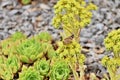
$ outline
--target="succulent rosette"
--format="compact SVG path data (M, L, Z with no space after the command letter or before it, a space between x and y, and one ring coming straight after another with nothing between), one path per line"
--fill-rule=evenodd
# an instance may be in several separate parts
M53 64L50 74L50 80L68 80L69 74L70 73L70 69L68 65L68 64L63 61L58 61L54 64Z
M4 56L0 57L0 77L5 80L9 80L13 79L14 74L20 69L20 62L18 58L15 56L13 55L7 58L3 57Z
M49 61L43 60L37 60L39 61L35 62L34 67L38 72L39 70L40 75L46 76L48 73L50 69L50 65Z
M14 75L12 72L12 70L4 64L1 64L0 67L0 79L5 80L12 80Z
M24 39L27 37L21 32L17 32L12 35L10 36L12 37L10 37L13 42L17 40Z
M42 41L46 42L51 41L52 37L48 32L41 32L40 34L35 37L40 40L41 41Z
M43 55L43 51L42 44L35 39L33 38L29 39L27 39L22 42L22 43L17 46L16 51L17 49L17 54L18 54L22 62L28 63L32 63L37 59L42 57Z
M21 63L18 57L14 55L11 55L11 57L10 55L6 61L7 68L8 66L11 70L13 74L17 72L20 68L21 67Z
M27 37L25 35L20 32L17 32L15 33L8 38L8 39L1 41L1 45L0 45L2 49L0 50L2 51L4 55L8 55L12 53L14 53L15 49L15 45L16 47L15 42L19 40L19 41L25 39ZM17 43L17 45L18 45L18 44Z
M43 76L39 75L39 72L32 67L27 68L26 66L23 66L22 71L19 75L19 80L43 80Z
M0 56L0 79L9 80L13 78L13 75L11 69L8 67L7 66L5 63L6 59L4 56Z
M58 53L52 48L50 48L47 53L48 58L51 59L54 57L58 57Z

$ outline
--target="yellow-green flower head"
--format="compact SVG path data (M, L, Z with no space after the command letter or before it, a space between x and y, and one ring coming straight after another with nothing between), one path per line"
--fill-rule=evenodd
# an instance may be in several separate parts
M95 10L96 8L96 6L95 5L91 3L87 4L86 3L84 0L59 0L57 4L54 6L54 10L55 16L53 19L53 25L57 28L59 28L61 25L63 28L66 27L74 29L73 28L75 29L76 28L78 29L84 27L89 23L90 23L92 15L92 14L91 10Z
M73 39L72 43L68 44L64 44L62 41L58 42L59 49L58 47L57 52L58 53L60 54L60 57L62 57L70 55L72 56L76 54L80 54L81 48L80 44L74 40Z
M120 54L120 29L116 30L114 30L110 32L104 41L105 47L108 49L106 50L110 50L114 52L114 56L117 57L119 57L120 56L119 52Z
M120 58L110 58L106 56L102 59L101 63L102 61L103 67L104 65L107 69L110 75L111 80L115 80L119 80L120 78L118 77L119 75L117 73L118 68L120 65ZM119 78L119 79L118 79L118 78Z
M119 65L120 58L119 60L115 58L110 58L106 56L105 56L102 61L102 64L107 67L107 66L110 67L115 66L119 66L120 64Z

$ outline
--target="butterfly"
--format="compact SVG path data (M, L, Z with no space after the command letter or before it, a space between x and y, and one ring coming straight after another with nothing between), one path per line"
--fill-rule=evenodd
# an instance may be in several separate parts
M74 39L74 35L72 33L72 35L68 37L63 40L63 44L66 45L72 43L73 37Z

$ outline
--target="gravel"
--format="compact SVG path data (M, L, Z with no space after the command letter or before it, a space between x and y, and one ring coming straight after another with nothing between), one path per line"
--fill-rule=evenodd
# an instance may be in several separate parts
M16 0L1 0L0 3L0 40L6 39L9 36L17 31L20 31L24 33L29 37L37 34L41 32L42 31L46 31L50 32L55 39L59 39L60 37L59 32L62 30L56 30L51 24L52 17L54 16L53 11L53 6L56 2L56 0L52 0L47 4L35 2L34 4L23 6L19 4ZM96 4L98 6L98 10L94 11L93 12L93 16L92 21L88 26L81 30L80 38L80 42L84 49L83 52L87 57L85 64L89 67L91 68L89 69L97 74L97 76L102 77L102 73L105 73L106 70L104 68L99 62L104 55L110 55L111 57L112 53L110 52L104 51L103 53L99 54L98 54L94 52L94 48L97 46L100 46L100 48L105 48L103 43L104 39L110 31L114 30L115 29L119 29L120 27L120 1L118 0L92 0L92 2ZM100 71L101 72L96 72L96 71ZM87 1L89 0L85 0ZM84 51L85 50L87 51Z

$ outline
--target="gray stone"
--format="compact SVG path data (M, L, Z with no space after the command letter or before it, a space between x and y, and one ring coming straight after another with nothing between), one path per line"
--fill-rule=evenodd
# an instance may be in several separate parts
M8 33L13 34L16 32L12 30L9 30Z
M24 16L28 16L30 13L27 11L25 11L21 14Z
M112 19L112 13L108 12L106 13L108 21L110 19Z
M104 27L104 25L100 23L98 23L97 25L96 23L96 28L100 30L102 30Z
M3 40L3 35L0 34L0 40Z
M25 31L24 35L25 34L28 38L31 34L31 32L30 31Z
M94 61L99 61L106 55L102 54L98 54L100 55L96 54L94 59L96 60Z
M86 65L88 65L94 62L94 57L88 57L85 62Z
M57 40L59 38L57 34L55 33L53 34L52 32L52 35L53 39Z
M105 37L102 35L98 35L97 37L96 35L95 42L95 43L101 45Z
M98 31L98 29L94 28L90 30L92 31L91 32L95 35Z
M116 23L113 24L109 26L109 27L113 29L117 29L120 28L120 25Z
M26 10L31 8L31 5L26 5L21 8Z
M39 11L33 11L35 12L30 12L30 14L28 15L36 17L37 16L41 14L41 12Z
M49 6L43 3L41 3L40 6L40 8L49 10L51 8Z
M87 32L88 31L84 29L82 30L81 31L80 36L83 37L87 38L91 38L93 35L93 33Z
M117 19L116 17L116 21L120 26L120 15Z
M17 10L13 10L9 12L8 15L13 16L11 15L15 15L20 11Z
M11 5L13 3L10 1L4 1L1 3L1 7L4 7L8 5Z
M80 36L80 41L83 42L87 42L89 40L87 38L81 37Z
M95 47L95 45L91 43L88 43L84 45L90 48L91 48Z
M82 36L86 38L90 38L94 35L91 33L86 33Z

